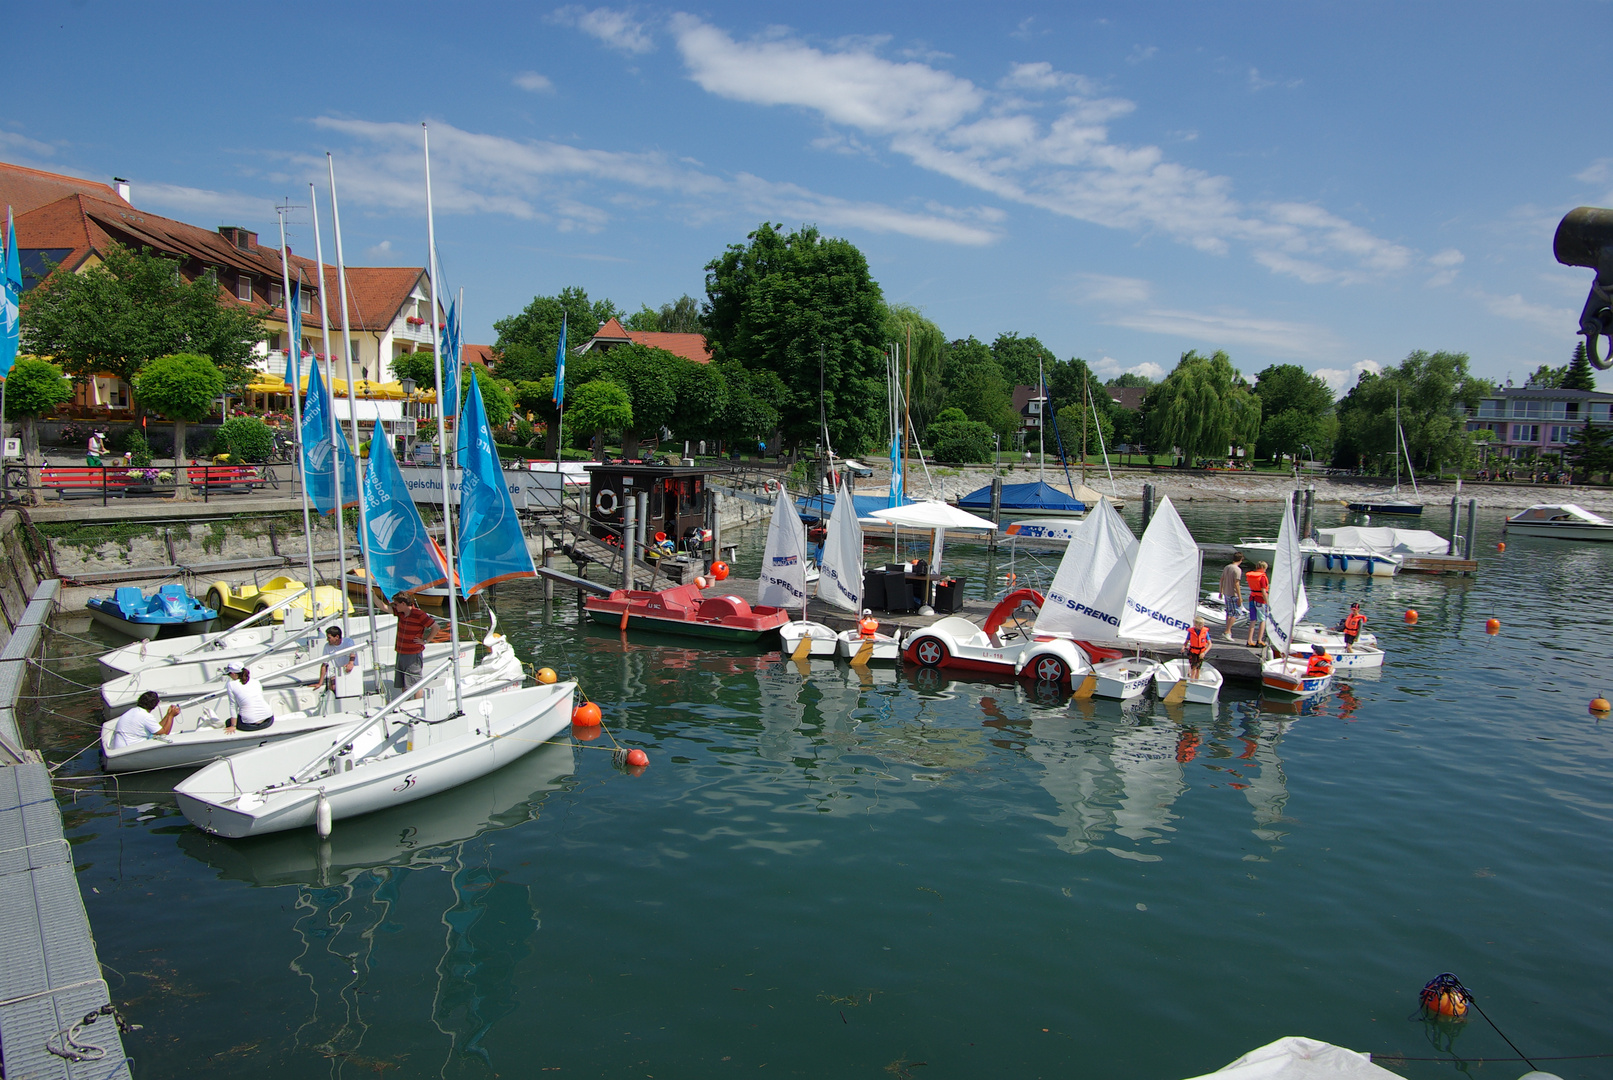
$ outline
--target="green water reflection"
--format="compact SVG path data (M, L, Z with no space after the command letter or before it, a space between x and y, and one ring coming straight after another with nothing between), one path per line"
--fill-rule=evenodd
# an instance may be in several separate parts
M1326 617L1363 597L1392 665L1303 712L1280 712L1234 685L1217 708L1065 701L1026 685L961 682L919 672L792 664L765 650L715 650L584 626L570 598L546 606L535 586L500 585L496 606L523 655L579 676L621 742L647 748L653 764L638 777L613 768L605 740L547 748L483 782L395 811L339 825L328 844L299 833L248 844L211 840L186 825L158 778L126 778L120 791L86 780L67 814L82 884L115 997L144 1029L128 1040L142 1075L407 1077L803 1075L1180 1077L1207 1071L1280 1034L1305 1034L1372 1051L1436 1058L1445 1034L1408 1019L1423 981L1453 969L1525 1051L1547 1055L1613 1052L1608 983L1612 733L1583 709L1606 680L1613 552L1518 540L1471 581L1311 579L1312 605ZM87 704L43 698L30 733L60 759L84 742ZM1204 540L1270 529L1274 508L1183 505L1183 517ZM1474 1022L1446 1048L1473 1058L1510 1053L1493 1031ZM1394 1067L1409 1077L1445 1076L1452 1065L1408 1060ZM1604 1075L1604 1062L1551 1063L1563 1077ZM1518 1076L1523 1065L1487 1064L1483 1075ZM94 764L85 754L63 772L87 777ZM1492 552L1499 515L1486 516L1485 544Z

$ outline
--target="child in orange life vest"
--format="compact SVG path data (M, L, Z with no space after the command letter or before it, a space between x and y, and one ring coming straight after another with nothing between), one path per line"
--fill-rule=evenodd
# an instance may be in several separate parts
M1193 624L1188 633L1181 651L1189 657L1190 677L1195 680L1199 678L1202 663L1211 646L1211 636L1203 617L1195 617Z
M1346 652L1353 652L1353 647L1366 620L1365 616L1361 614L1359 602L1352 602L1350 611L1343 621L1343 636Z
M1324 646L1316 644L1308 661L1305 674L1305 678L1311 678L1330 675L1333 669L1332 662L1327 655Z
M874 640L877 634L879 626L878 620L874 618L871 609L864 609L858 624L858 628L861 639L866 640Z
M1252 648L1265 643L1265 622L1269 614L1268 602L1269 576L1267 572L1267 564L1263 561L1258 561L1254 570L1248 572L1245 577L1245 583L1249 591L1248 608L1250 631L1247 646Z

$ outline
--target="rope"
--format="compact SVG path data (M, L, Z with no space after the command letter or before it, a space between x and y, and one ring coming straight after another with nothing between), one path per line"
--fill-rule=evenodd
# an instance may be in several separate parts
M47 771L54 777L56 771L66 766L85 752L91 748L99 745L100 741L99 737L80 748L68 757L60 761L55 765L49 767Z
M46 667L37 659L31 657L26 660L29 664L54 677L84 690L97 690L101 688L93 684L85 684L69 678L59 672L53 671ZM68 695L32 695L39 697L59 697Z

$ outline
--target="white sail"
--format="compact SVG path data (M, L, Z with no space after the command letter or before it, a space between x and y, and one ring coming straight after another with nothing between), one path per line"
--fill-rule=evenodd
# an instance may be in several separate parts
M1108 500L1100 496L1088 516L1076 527L1034 625L1035 632L1068 635L1079 640L1113 640L1119 636L1122 614L1140 543Z
M1303 560L1293 519L1293 496L1290 492L1286 503L1270 575L1269 608L1270 619L1267 624L1267 641L1280 653L1285 654L1290 651L1292 629L1303 620L1309 608L1303 581Z
M1191 627L1196 611L1201 575L1201 557L1196 543L1167 496L1162 500L1140 542L1120 622L1119 637L1130 642L1180 645Z
M759 579L758 601L760 605L784 608L799 608L806 604L805 581L806 546L804 528L784 486L780 484L767 537Z
M861 609L863 565L863 535L857 516L850 484L845 484L838 492L827 530L817 588L818 599L855 613Z

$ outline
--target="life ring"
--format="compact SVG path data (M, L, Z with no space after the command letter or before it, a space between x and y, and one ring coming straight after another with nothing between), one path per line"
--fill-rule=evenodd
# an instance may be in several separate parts
M606 516L614 515L619 506L619 501L614 489L602 489L596 497L595 507L599 514Z
M764 489L768 494L775 494L779 488L779 483L775 480L769 480L765 482Z

